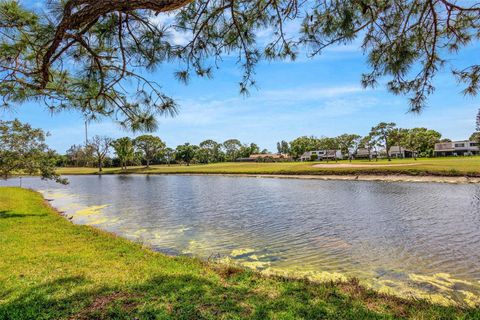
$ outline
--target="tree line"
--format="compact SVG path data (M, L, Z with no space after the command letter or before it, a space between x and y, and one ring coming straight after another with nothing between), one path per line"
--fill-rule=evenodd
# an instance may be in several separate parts
M306 151L319 150L339 150L342 154L350 159L355 155L360 148L367 150L370 159L374 155L384 151L387 158L390 160L390 150L392 146L398 146L412 151L414 155L421 157L428 157L433 156L435 143L443 141L451 141L448 139L442 139L442 135L437 131L421 127L409 129L401 128L397 127L395 123L391 122L382 122L371 128L370 132L365 136L361 136L357 134L343 134L336 137L326 137L304 136L297 138L289 143L285 141L277 143L278 152L289 153L293 159L298 160Z
M120 167L125 169L130 165L138 166L144 164L147 168L152 164L184 164L188 166L192 163L204 164L236 161L241 158L247 158L253 154L267 154L269 150L263 149L262 151L256 143L244 144L238 139L230 139L220 143L210 139L203 141L197 145L186 143L173 148L167 147L165 142L155 135L143 135L134 139L123 137L115 140L104 136L94 136L86 146L78 145L73 145L59 161L59 166L97 166L101 172L103 167ZM334 137L301 136L289 142L283 140L277 143L277 153L288 154L291 159L298 160L305 152L315 150L339 150L343 155L351 160L357 153L360 148L366 150L369 159L377 159L377 155L383 152L390 161L390 151L392 146L397 146L401 149L412 151L414 157L430 157L434 155L435 143L452 141L448 139L442 139L442 135L437 131L422 127L408 129L398 127L392 122L382 122L372 128L368 134L364 136L356 134L344 134ZM478 130L469 138L475 141L480 141L480 134Z
M251 155L260 153L267 154L268 150L261 150L256 143L243 144L237 139L230 139L220 143L213 140L206 140L197 145L186 143L178 146L174 149L167 147L165 142L159 137L151 135L143 135L133 139L126 137L115 139L104 136L95 136L85 145L72 145L63 156L49 148L45 141L48 134L42 130L34 128L17 120L9 121L0 121L0 177L7 178L13 174L37 174L46 179L54 179L59 182L66 183L54 172L57 166L97 166L100 172L105 167L121 167L125 169L130 165L142 165L179 163L183 164L200 163L204 164L235 161L241 158L247 158ZM334 137L301 136L289 142L284 140L277 143L277 153L289 154L292 159L298 160L305 151L320 150L339 150L351 159L361 147L370 153L376 154L382 149L390 158L390 147L395 146L413 151L415 156L424 157L433 156L435 143L452 141L448 139L442 139L442 135L437 131L421 127L409 129L397 127L395 123L382 122L372 128L365 137L355 134L344 134ZM470 136L470 140L480 143L480 109L476 119L476 131Z
M199 163L203 164L235 161L240 158L248 158L251 154L268 153L266 149L261 150L257 144L253 143L247 144L243 144L237 139L230 139L220 143L210 139L203 141L198 145L187 143L177 146L175 149L167 147L165 142L158 137L153 135L143 135L133 139L127 137L123 137L115 140L106 136L95 136L85 145L73 145L67 150L65 155L59 157L59 166L97 166L101 172L104 167L120 167L125 169L130 165L144 165L148 168L152 164L163 164L180 163L188 165L192 163Z

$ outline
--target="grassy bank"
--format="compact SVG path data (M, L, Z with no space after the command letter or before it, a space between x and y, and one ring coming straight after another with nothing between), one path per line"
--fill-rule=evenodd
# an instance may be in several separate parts
M241 270L234 267L212 265L189 257L168 257L143 248L139 245L90 227L73 225L50 208L37 192L16 188L0 188L0 319L220 319L317 319L321 318L356 319L414 318L419 319L480 319L480 310L466 309L433 305L423 301L410 301L378 294L362 288L354 281L343 283L314 284L307 281L263 277L253 272Z
M127 171L123 171L119 168L105 168L103 174L125 173L176 174L198 173L205 174L285 174L320 175L341 174L345 175L350 174L356 175L363 174L372 174L383 175L395 174L416 175L462 176L480 177L480 157L451 157L447 158L424 158L416 160L410 159L395 159L390 162L382 159L377 162L365 160L357 160L350 162L345 160L337 162L346 166L339 168L335 162L329 162L329 166L321 167L323 168L314 167L315 164L326 164L326 162L316 162L254 163L222 163L203 165L174 165L168 166L164 165L152 166L148 170L144 167L130 167ZM65 175L72 174L93 174L99 171L95 168L59 168L58 172ZM356 166L348 167L352 164Z

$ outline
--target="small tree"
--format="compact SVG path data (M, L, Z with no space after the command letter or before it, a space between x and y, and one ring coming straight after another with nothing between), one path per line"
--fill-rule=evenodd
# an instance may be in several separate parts
M290 147L288 142L284 140L280 141L282 142L277 142L277 149L278 153L283 154L289 154L290 152Z
M198 151L197 157L200 163L210 163L219 162L224 160L224 156L221 150L222 145L213 140L209 139L208 139L204 141L202 141L199 145L200 149Z
M337 138L333 138L326 137L319 139L318 140L318 147L316 148L326 150L327 153L326 156L327 163L329 160L329 156L328 151L334 151L334 154L333 154L335 162L337 162L337 157L336 152L339 148L339 144Z
M477 114L476 121L476 129L479 133L480 131L480 109L479 109Z
M307 137L309 136L301 136L303 137L299 137L294 140L290 142L290 152L292 156L295 160L297 160L307 151L311 151L316 150L318 149L320 144L320 140L317 138L313 136Z
M225 152L226 161L234 161L238 158L241 146L242 146L241 142L237 139L229 139L224 142L223 145Z
M101 172L103 171L103 167L104 161L107 155L112 143L113 139L110 138L105 136L98 136L98 135L93 137L90 141L89 145L93 152L100 173Z
M40 129L34 129L28 124L22 124L19 120L7 121L0 120L0 175L5 179L9 178L12 174L40 175L44 179L50 179L62 184L66 184L67 180L60 177L55 171L55 166L57 158L56 154L53 150L49 149L45 142L46 134Z
M165 148L162 153L162 155L164 159L168 166L170 165L171 161L175 159L175 150L174 150L171 148Z
M373 136L378 138L378 140L383 142L387 155L388 161L391 161L390 153L391 143L392 133L396 130L396 124L392 122L388 123L382 122L377 125L378 126L372 127L370 134Z
M149 168L151 162L167 145L158 137L150 135L143 135L138 137L134 141L134 145L141 151L143 158L146 162L146 167Z
M360 136L356 134L345 134L341 135L336 138L338 145L342 153L343 154L348 155L349 160L351 161L351 155L355 152L358 147L359 141L360 143L361 136Z
M479 108L476 118L476 130L475 137L474 141L478 143L480 147L480 110Z
M372 135L370 134L364 137L363 137L359 143L359 145L366 149L367 148L369 161L371 161L372 157L372 150L376 151L376 148L378 144L378 143L377 139ZM375 159L376 157L376 161L378 161L378 158L376 154Z
M176 148L176 159L185 163L189 166L191 161L194 159L196 151L198 148L197 146L191 145L188 143L183 144L185 145L181 145Z
M134 156L134 148L132 140L128 137L124 137L116 140L111 143L113 144L111 144L114 149L117 156L120 162L122 169L126 170L128 162L133 160Z

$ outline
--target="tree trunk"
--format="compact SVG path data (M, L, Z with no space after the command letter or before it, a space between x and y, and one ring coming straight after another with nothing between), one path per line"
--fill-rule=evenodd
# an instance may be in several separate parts
M390 148L388 142L388 137L386 136L384 137L385 141L385 145L387 154L387 157L388 161L391 161L390 152Z
M149 168L150 167L149 163L150 165L150 162L147 158L146 163L147 161L146 166L146 168Z

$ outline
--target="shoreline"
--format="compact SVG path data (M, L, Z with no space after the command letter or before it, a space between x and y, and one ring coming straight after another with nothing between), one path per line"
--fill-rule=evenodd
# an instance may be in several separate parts
M214 176L237 177L264 178L291 179L316 180L333 181L337 180L342 181L366 181L389 182L433 183L464 184L480 184L480 177L459 176L437 175L418 175L396 174L309 174L298 174L258 173L208 173L178 172L169 173L161 172L130 172L87 173L82 173L78 174L72 173L64 174L64 176L83 176L90 175L94 176L111 175L165 175L200 176Z

